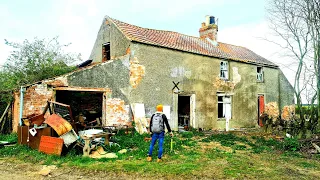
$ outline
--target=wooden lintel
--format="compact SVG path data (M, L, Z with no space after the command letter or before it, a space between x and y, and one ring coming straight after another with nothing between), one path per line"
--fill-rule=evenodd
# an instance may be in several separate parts
M98 92L112 92L111 89L107 88L94 88L78 87L55 87L54 90L58 90L73 91L83 91Z

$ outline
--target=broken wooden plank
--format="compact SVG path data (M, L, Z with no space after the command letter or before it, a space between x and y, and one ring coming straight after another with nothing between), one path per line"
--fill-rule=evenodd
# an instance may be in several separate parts
M7 112L11 104L11 102L9 102L5 110L0 119L0 125L2 121L3 120L5 115Z
M5 123L6 122L2 122L4 118L7 113L10 106L11 106L11 102L9 102L5 110L0 119L0 125L2 123L1 127L0 132L3 132L4 127Z

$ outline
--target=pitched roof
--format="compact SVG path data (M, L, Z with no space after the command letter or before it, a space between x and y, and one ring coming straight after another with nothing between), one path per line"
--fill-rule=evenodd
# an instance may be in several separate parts
M218 45L214 45L210 40L204 39L197 37L181 34L176 32L144 28L126 23L109 17L105 17L109 20L115 24L115 25L129 40L152 45L159 46L192 53L220 58L249 63L273 66L277 67L277 65L271 62L250 50L244 47L232 45L224 43L218 42Z

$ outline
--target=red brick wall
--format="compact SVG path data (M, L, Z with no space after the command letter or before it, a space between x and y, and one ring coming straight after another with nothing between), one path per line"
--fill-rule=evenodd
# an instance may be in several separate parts
M24 101L23 112L22 116L23 118L33 114L40 114L43 112L44 108L46 105L48 100L52 100L54 93L54 92L52 88L48 88L46 84L36 84L27 88L24 94ZM16 92L15 95L14 109L13 120L13 131L17 133L17 128L19 123L20 109L20 92Z

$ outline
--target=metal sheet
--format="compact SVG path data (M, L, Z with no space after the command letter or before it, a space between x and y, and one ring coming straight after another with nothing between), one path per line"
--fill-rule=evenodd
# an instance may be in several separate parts
M39 147L39 151L48 154L54 154L60 156L62 151L63 145L63 139L54 137L46 136L41 136L40 144Z
M46 119L44 123L45 123L52 127L57 133L60 136L72 130L72 127L70 123L61 117L56 114L52 114Z
M62 138L66 147L67 147L76 141L77 141L78 137L76 133L75 133L73 129L67 133L60 136L60 138Z

